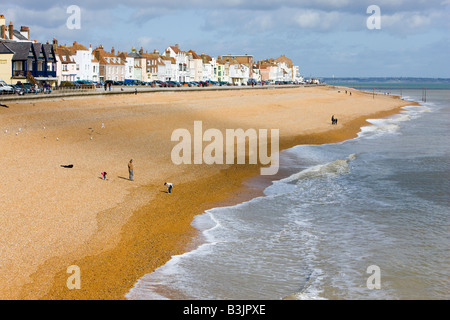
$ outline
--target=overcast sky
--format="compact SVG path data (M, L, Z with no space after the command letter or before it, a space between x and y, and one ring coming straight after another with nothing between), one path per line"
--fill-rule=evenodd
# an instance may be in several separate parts
M149 51L157 50L162 51L170 45L179 44L182 50L193 50L213 56L228 54L252 54L255 60L278 57L284 54L300 67L300 73L306 77L382 77L387 76L402 77L450 77L450 0L279 0L117 0L99 1L89 0L51 1L22 0L2 3L0 13L5 15L7 25L12 20L16 30L22 25L30 27L32 39L42 42L56 38L60 44L70 45L75 41L94 48L101 44L108 50L114 46L116 50L130 52L133 46ZM380 10L379 29L368 29L366 20L375 21L374 11L366 12L370 5L377 5ZM67 13L67 8L73 4L80 8L80 29L71 29L67 26L76 23L72 16L73 12Z

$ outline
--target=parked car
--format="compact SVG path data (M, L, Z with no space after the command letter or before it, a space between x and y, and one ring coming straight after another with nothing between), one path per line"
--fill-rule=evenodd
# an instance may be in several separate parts
M225 81L220 81L219 84L219 86L231 86L231 84L229 82Z
M199 87L200 85L199 83L194 81L191 81L186 84L190 87Z
M10 94L14 93L14 90L12 86L8 85L2 80L0 78L0 94Z
M167 83L159 80L155 80L155 82L154 80L155 86L160 87L166 87L168 86Z
M170 87L181 87L181 86L180 82L176 81L167 81L167 86Z
M64 81L60 83L59 88L81 88L82 85L76 82L66 81Z
M25 94L25 90L24 92L23 88L16 84L17 85L9 85L13 88L13 92L14 94L23 95Z
M205 81L200 81L199 83L201 87L205 87L209 86L209 83Z

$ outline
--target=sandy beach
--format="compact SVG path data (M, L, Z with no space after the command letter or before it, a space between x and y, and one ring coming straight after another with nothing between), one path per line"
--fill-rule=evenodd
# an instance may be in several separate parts
M170 140L174 129L185 128L192 132L194 121L202 121L203 129L216 128L223 132L227 129L279 129L280 150L300 144L319 144L341 141L355 137L368 118L379 118L398 113L401 107L413 104L388 95L375 95L351 90L353 95L345 94L346 88L324 86L257 90L174 92L143 93L136 95L123 95L54 99L4 103L9 106L0 108L0 164L2 175L0 182L0 299L122 299L139 278L165 263L173 256L189 249L196 231L190 224L194 216L209 208L248 199L260 194L260 189L244 187L243 181L259 174L259 165L225 165L189 164L175 165L171 160L171 152L176 143ZM67 267L77 265L81 272L81 289L67 289ZM134 159L134 181L128 181L127 163ZM165 181L174 183L173 195L166 194ZM338 125L331 125L331 115L339 119ZM101 171L107 171L107 180L101 178ZM73 168L60 167L73 163Z

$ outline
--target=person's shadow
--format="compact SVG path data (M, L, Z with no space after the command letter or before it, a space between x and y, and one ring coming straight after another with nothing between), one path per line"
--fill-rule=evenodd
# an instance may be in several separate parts
M118 178L126 180L130 180L130 179L125 177L119 176L118 177Z

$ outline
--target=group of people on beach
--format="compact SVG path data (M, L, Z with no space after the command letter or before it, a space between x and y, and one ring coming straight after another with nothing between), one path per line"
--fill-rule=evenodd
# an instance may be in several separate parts
M130 181L134 181L134 168L133 159L130 159L130 160L128 163L129 179ZM173 183L167 182L164 183L164 184L168 189L168 194L172 194L171 193L173 187ZM106 180L107 173L108 172L104 171L102 173L101 171L102 179L105 180Z
M331 119L332 125L337 125L338 119L334 117L334 116L333 114Z

